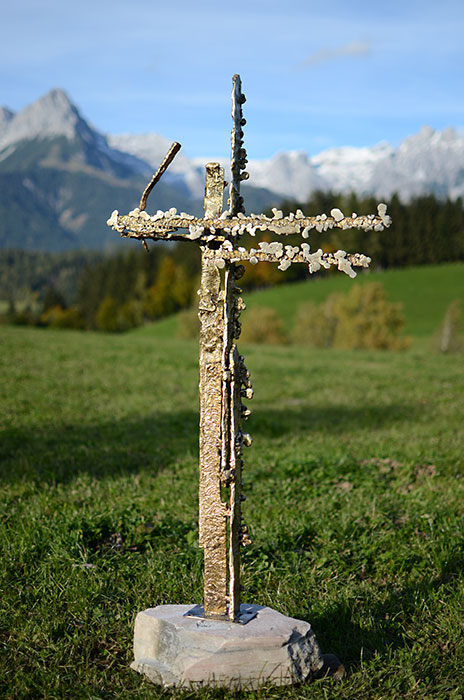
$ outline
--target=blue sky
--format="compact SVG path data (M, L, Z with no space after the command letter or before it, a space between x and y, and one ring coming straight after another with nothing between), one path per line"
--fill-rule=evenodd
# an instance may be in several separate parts
M250 158L264 158L283 150L302 149L313 155L328 147L345 145L364 146L387 140L395 145L425 124L440 129L449 126L464 128L464 0L419 1L333 0L254 0L230 2L171 0L80 0L74 3L52 0L1 0L2 38L0 45L0 103L17 111L53 87L64 88L87 119L103 132L157 132L182 143L187 156L226 156L229 150L231 76L240 72L247 97L245 139Z

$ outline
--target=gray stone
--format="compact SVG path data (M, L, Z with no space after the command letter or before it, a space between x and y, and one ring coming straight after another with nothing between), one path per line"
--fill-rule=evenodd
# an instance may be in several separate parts
M134 661L130 667L145 675L153 682L168 687L224 686L235 689L255 688L266 682L281 685L304 682L324 672L326 666L310 624L284 615L268 607L247 605L241 607L248 611L252 609L257 615L246 624L184 616L192 609L193 605L162 605L139 613L136 618L134 637Z

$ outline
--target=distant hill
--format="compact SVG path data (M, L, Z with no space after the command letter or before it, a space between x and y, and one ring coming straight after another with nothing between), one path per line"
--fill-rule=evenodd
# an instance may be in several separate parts
M368 270L359 274L355 281L351 280L344 275L330 275L309 280L253 292L246 297L247 308L262 306L274 308L290 327L299 305L310 301L321 304L332 292L348 293L353 284L365 284L369 282L380 282L385 289L389 300L403 303L406 322L405 333L417 336L426 336L432 334L442 320L447 307L452 300L459 299L464 309L464 262L378 271Z
M403 333L417 337L430 337L442 321L449 303L458 299L464 309L464 263L449 263L382 271L367 271L358 275L357 280L351 280L344 275L330 274L305 281L279 285L261 290L246 293L244 299L248 309L255 307L273 308L284 322L288 331L292 327L295 314L301 304L311 302L319 304L325 301L332 292L348 293L353 285L371 282L379 282L384 287L389 301L402 302L406 324ZM178 316L174 315L136 329L132 333L165 337L176 337L178 324ZM247 312L245 311L241 319L243 321Z

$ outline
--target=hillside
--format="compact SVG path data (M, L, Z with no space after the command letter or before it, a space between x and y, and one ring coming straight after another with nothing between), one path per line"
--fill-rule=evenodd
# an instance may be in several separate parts
M118 208L122 211L129 211L137 205L147 181L138 176L128 179L117 178L92 168L52 167L42 167L38 165L22 170L0 171L0 248L55 252L60 251L85 249L102 251L115 248L122 243L119 238L105 223L112 209ZM159 183L150 198L150 207L161 208L167 200L175 202L179 208L192 207L191 202L164 183Z
M464 307L464 263L456 263L433 266L425 266L360 274L354 281L340 275L331 276L255 292L247 296L247 306L268 306L275 309L290 326L298 305L307 301L322 302L333 292L347 292L353 284L364 284L368 282L380 282L385 289L389 300L403 303L406 322L405 332L415 336L426 336L432 333L440 322L448 304L455 299L460 299Z
M337 274L316 277L308 281L291 283L243 294L248 309L255 307L269 307L275 310L284 321L289 330L292 325L294 316L300 304L310 301L321 304L332 292L348 292L354 284L364 284L368 282L380 282L386 290L388 301L402 302L406 323L404 332L415 337L427 337L434 333L441 322L447 307L452 300L459 299L464 309L464 263L451 263L434 266L424 266L359 274L354 281ZM157 323L146 326L132 332L165 337L175 336L177 330L177 317L170 317ZM242 315L243 320L246 315L246 311Z

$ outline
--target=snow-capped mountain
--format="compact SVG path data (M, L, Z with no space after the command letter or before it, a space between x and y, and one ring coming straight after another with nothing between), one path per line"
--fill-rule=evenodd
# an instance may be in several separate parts
M129 210L137 205L144 184L163 159L172 142L157 133L104 135L89 124L62 89L54 89L16 114L6 107L0 108L0 246L57 249L76 247L98 248L113 243L114 237L104 224L111 209ZM278 204L285 198L305 202L314 190L371 194L382 200L397 191L403 201L417 195L429 193L450 198L464 197L464 136L450 128L439 132L424 126L418 133L408 137L396 149L387 143L361 148L348 147L329 149L311 157L303 151L283 152L265 160L250 160L247 167L251 177L243 189L247 211L260 211ZM205 158L190 158L182 151L174 160L151 196L150 205L155 208L174 206L185 211L202 212ZM222 159L229 180L228 163Z
M330 188L328 182L317 171L312 161L304 151L280 152L268 160L250 160L246 168L250 174L250 184L269 189L284 196L301 201L305 201L311 191Z
M451 128L439 132L424 126L418 133L406 138L397 149L384 142L373 146L360 148L346 147L329 149L311 157L303 151L281 152L266 160L250 160L247 168L250 174L249 184L255 187L264 188L278 196L303 201L315 190L342 192L354 191L361 195L370 194L387 198L396 191L405 201L418 194L430 193L453 198L464 195L464 137ZM54 89L16 114L5 107L0 108L0 162L5 161L26 142L45 142L46 147L56 155L59 148L56 142L52 150L48 143L60 138L74 145L65 156L59 152L59 158L89 165L120 176L124 173L148 176L159 164L172 143L165 137L157 133L139 134L101 134L86 121L64 91L60 89ZM204 194L204 171L205 159L189 158L181 150L162 179L186 197L199 200ZM46 155L43 148L38 152L42 160ZM223 162L228 177L228 162Z
M250 174L249 182L252 186L265 188L281 196L304 202L313 190L321 190L347 193L354 191L361 195L369 194L387 198L395 192L405 201L416 195L431 193L452 198L464 195L464 137L451 128L440 132L424 126L419 133L406 138L397 149L385 142L369 147L344 147L328 149L310 158L303 150L279 153L267 160L250 160L247 167ZM168 149L171 142L156 134L108 135L109 144L149 161L153 169L157 167ZM204 162L179 155L170 167L179 182L183 179L186 187L193 196L200 197L204 187Z
M63 90L54 89L16 114L6 108L0 109L0 248L17 248L33 250L64 250L74 248L101 249L118 245L119 241L105 224L109 214L115 207L127 212L138 204L141 193L152 171L149 164L133 155L111 147L104 136L86 121ZM180 191L186 189L183 180L178 189L165 181L160 183L151 197L150 204L158 209L166 204L185 210L189 208L199 214L202 208L192 201L191 195Z
M89 140L93 137L88 125L82 118L77 109L71 102L65 92L60 89L53 89L45 95L15 114L7 115L7 127L1 139L2 148L25 139L38 138L42 139L63 136L72 140L79 132L85 140Z
M329 149L313 157L311 162L318 176L325 184L324 189L330 188L333 192L349 192L353 190L360 194L372 192L375 171L378 164L390 158L395 151L388 143L384 142L372 147L357 148L353 147L344 147Z
M121 168L127 168L130 173L148 174L149 170L147 163L127 153L119 151L110 147L105 137L89 125L63 90L55 88L16 114L4 107L0 111L0 161L4 161L22 145L31 142L41 142L46 147L37 150L42 158L48 148L53 153L55 158L78 162L121 175ZM74 147L65 149L58 145L57 139L65 140ZM53 149L50 145L51 141L55 141ZM63 150L67 150L66 159Z
M426 125L417 133L405 139L398 148L376 164L372 174L371 192L387 197L397 191L405 200L426 193L432 193L440 197L449 197L453 199L464 195L464 138L453 129L449 128L442 131L436 131Z
M152 171L157 168L171 146L171 141L163 136L155 133L145 133L140 134L106 134L108 145L114 148L132 155L150 164ZM189 194L193 199L204 197L204 161L199 159L188 159L181 150L170 165L168 171L163 175L163 179Z

